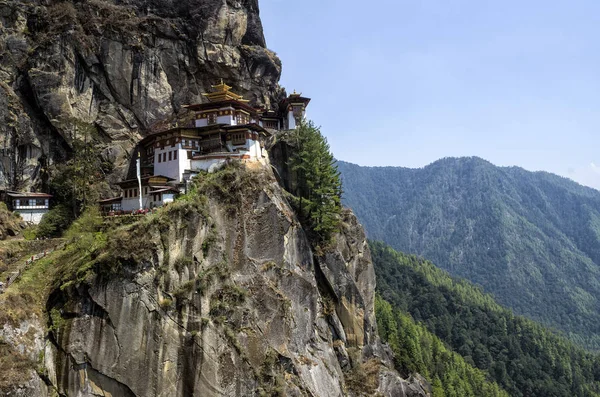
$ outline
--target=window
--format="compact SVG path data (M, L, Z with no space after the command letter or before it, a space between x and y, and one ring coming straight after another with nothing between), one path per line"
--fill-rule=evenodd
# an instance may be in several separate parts
M158 163L161 163L162 158L160 153L157 154L158 158Z
M144 195L147 195L148 191L148 188L146 187L144 187Z
M45 204L45 199L36 199L36 205L39 206L44 206Z
M168 153L168 161L171 161L172 159L172 153L170 150Z
M167 153L165 153L167 152L163 153L163 162L166 162L167 160Z
M138 189L136 189L138 188L134 189L134 197L137 197L138 195Z
M208 121L207 121L209 125L218 123L217 122L217 114L215 113L212 113L208 114Z
M234 145L244 145L246 142L246 134L242 132L243 133L232 133L231 136L231 140Z
M175 151L173 153L173 159L176 160L177 160L177 153L179 152Z

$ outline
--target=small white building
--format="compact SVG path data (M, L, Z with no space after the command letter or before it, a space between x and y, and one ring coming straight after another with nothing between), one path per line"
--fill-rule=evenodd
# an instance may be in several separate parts
M52 196L44 193L20 192L7 191L5 195L5 199L7 202L7 206L13 211L20 214L24 221L30 223L38 225L40 223L42 218L49 210L49 203Z
M101 209L104 214L118 214L135 212L141 209L152 209L174 201L177 194L179 194L179 189L169 184L175 179L160 175L156 176L147 176L142 178L142 189L141 193L142 205L140 209L140 199L139 182L137 178L120 182L119 185L122 190L122 196L114 198L104 199L99 202Z

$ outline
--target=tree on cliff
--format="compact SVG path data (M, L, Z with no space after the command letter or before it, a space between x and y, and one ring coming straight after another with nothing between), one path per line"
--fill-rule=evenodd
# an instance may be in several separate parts
M298 198L297 204L300 215L308 224L310 228L322 242L329 242L333 234L339 227L341 206L341 195L342 189L340 177L334 158L330 151L330 147L318 128L311 122L301 123L292 133L290 143L296 148L290 158L289 163L292 170L296 173L297 179L296 194Z

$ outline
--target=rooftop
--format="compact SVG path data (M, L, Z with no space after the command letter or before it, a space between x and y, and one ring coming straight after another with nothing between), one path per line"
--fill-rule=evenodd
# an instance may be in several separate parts
M53 197L52 195L44 193L26 192L17 192L7 191L6 194L11 197L14 198L49 198Z

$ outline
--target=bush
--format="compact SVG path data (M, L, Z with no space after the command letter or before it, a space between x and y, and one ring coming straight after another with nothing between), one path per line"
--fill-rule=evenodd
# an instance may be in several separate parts
M36 236L41 238L48 237L57 237L61 235L64 230L68 229L68 228L74 220L71 210L66 205L58 205L46 213L38 226Z

